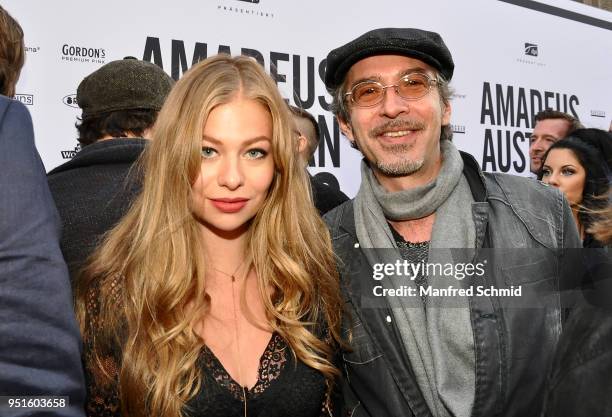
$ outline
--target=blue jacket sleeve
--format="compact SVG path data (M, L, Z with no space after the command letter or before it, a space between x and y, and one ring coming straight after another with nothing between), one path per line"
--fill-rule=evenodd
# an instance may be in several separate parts
M8 417L43 414L47 416L75 417L84 415L83 408L85 391L80 356L80 337L73 309L72 296L67 269L59 247L59 218L48 187L43 164L35 147L32 123L28 110L20 103L0 95L0 396L64 396L69 398L69 406L42 410L10 408L0 402L0 415Z

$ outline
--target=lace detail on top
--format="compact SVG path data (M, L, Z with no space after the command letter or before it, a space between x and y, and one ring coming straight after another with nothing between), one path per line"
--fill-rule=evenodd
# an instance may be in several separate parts
M103 325L100 320L100 300L101 292L100 283L95 283L88 292L86 299L87 324L83 340L83 358L87 392L86 413L89 416L120 417L120 403L119 394L117 389L120 366L120 356L116 350L110 348L98 352L98 356L108 375L102 373L96 365L96 359L94 349L94 338ZM110 289L109 294L112 300L118 305L120 304L121 282L116 278L109 283Z
M283 368L287 362L288 346L285 340L274 332L260 360L257 383L250 389L245 389L247 399L256 397L264 392L270 385L275 380L279 377ZM218 359L209 348L205 346L202 352L202 364L208 371L212 377L219 385L228 390L235 399L243 401L243 392L242 388L229 374Z

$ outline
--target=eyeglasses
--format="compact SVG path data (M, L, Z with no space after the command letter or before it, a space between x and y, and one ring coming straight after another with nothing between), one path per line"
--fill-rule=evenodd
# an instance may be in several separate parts
M438 84L439 82L422 73L411 73L400 78L396 84L388 85L384 85L376 81L363 81L353 86L350 92L345 94L345 97L350 96L350 102L359 107L372 107L382 102L387 88L394 88L395 92L402 98L406 100L417 100L427 95L433 86Z

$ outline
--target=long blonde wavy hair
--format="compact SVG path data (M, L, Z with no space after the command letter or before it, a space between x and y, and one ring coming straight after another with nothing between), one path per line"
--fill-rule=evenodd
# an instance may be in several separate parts
M154 136L143 155L144 178L142 191L122 221L109 233L90 259L78 282L76 293L76 310L85 342L92 346L94 360L88 365L98 377L112 379L113 367L108 361L109 352L120 350L120 362L115 374L118 379L123 416L180 416L185 403L202 388L202 378L196 362L204 342L194 331L194 327L208 311L211 300L205 295L206 267L198 223L191 211L192 186L201 168L201 142L203 127L212 109L233 99L237 94L259 101L270 111L273 124L272 153L276 171L266 199L247 231L249 258L257 274L260 295L263 300L270 328L284 338L301 361L323 373L329 382L337 372L332 363L332 343L321 339L321 328L327 328L333 341L340 341L339 328L342 305L335 262L328 231L313 205L308 179L298 157L289 111L273 81L255 61L249 58L219 55L194 65L175 85L157 119Z

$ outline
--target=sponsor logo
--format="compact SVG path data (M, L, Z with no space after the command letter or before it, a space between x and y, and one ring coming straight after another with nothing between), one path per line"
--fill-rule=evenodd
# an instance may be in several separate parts
M15 94L14 99L26 105L30 105L30 106L34 105L34 96L30 94Z
M606 116L606 115L605 111L597 110L591 110L590 114L594 117L598 117L605 118Z
M31 53L38 53L40 50L40 46L32 47L26 46L25 49L26 52Z
M466 95L464 94L454 93L453 95L452 93L452 98L455 99L465 99L466 97Z
M78 108L79 107L78 104L76 94L69 94L71 95L67 95L62 98L62 102L66 105L74 108Z
M71 150L61 151L61 155L63 159L71 159L80 151L81 147L80 143L79 145L78 143L73 150Z
M81 46L67 44L63 44L61 50L61 57L62 61L104 64L107 55L105 48L96 48Z
M457 125L451 124L451 126L453 133L464 134L466 133L466 129L464 125Z
M259 3L259 0L237 0L240 1L252 3Z
M516 61L522 64L534 65L540 67L546 66L546 63L542 62L539 58L539 47L537 44L526 42L524 42L523 56L516 58Z
M537 57L538 55L538 45L536 44L528 43L524 43L524 53L526 54L524 55Z

